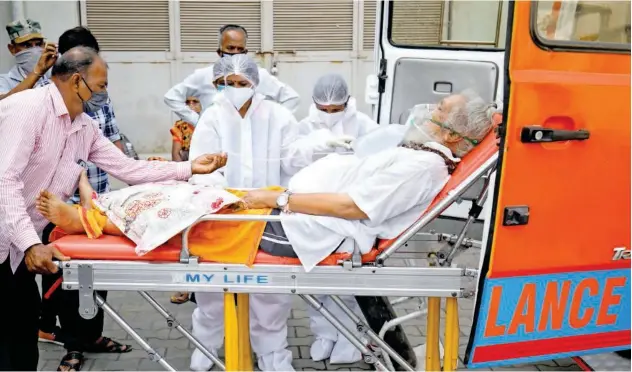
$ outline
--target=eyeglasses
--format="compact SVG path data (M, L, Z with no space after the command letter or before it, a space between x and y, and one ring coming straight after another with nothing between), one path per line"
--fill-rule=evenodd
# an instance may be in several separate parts
M431 118L430 121L436 125L437 125L443 129L448 130L452 135L456 135L460 137L464 140L470 143L475 146L479 144L479 140L469 138L469 137L465 136L451 128L445 124L441 122Z

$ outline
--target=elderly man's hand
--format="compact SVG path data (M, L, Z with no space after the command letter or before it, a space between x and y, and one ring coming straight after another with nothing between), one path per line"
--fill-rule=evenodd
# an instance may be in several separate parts
M192 169L192 174L208 174L213 172L216 170L225 166L227 161L227 156L224 152L219 154L208 154L202 155L192 161L191 165Z
M243 203L245 204L248 209L257 209L272 208L276 208L277 204L277 199L282 192L281 191L263 190L252 190L247 193L242 199Z
M25 258L24 258L27 269L32 272L40 274L55 274L58 270L58 266L51 260L54 258L61 261L67 261L71 259L59 252L54 244L42 245L44 244L38 244L31 247L25 251Z

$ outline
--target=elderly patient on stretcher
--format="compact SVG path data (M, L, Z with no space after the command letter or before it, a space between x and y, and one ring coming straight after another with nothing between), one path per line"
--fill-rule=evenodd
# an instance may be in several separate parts
M333 252L352 252L355 242L362 253L367 253L374 245L376 238L394 238L413 223L441 190L462 157L481 141L490 129L493 107L470 91L445 97L436 107L421 105L414 109L408 123L401 129L402 137L398 146L363 157L335 154L326 157L301 170L291 180L287 191L276 187L251 191L227 190L228 197L220 195L214 210L208 209L197 213L281 214L281 224L253 222L230 223L224 222L199 224L202 234L192 234L191 239L211 237L206 232L222 224L216 231L229 236L228 227L241 231L240 225L263 226L253 240L266 252L276 256L297 257L308 271ZM120 191L96 197L83 175L79 185L83 201L80 207L69 206L44 190L38 198L37 208L48 219L69 234L89 234L130 235L130 221L146 211L160 206L160 198L190 192L192 201L204 186L172 183L134 186L126 190L134 190L119 198L124 206L113 200L103 208L104 201ZM236 255L246 260L240 263L251 264L254 257L251 251L257 247L229 244L237 250L249 250L248 254ZM202 250L199 255L206 260L221 261L211 253ZM156 211L159 218L171 213L171 209L162 208ZM244 240L243 234L233 234L232 238ZM379 128L373 134L377 139L381 136ZM164 191L180 187L179 193ZM229 261L236 261L233 252ZM195 215L190 224L200 216Z

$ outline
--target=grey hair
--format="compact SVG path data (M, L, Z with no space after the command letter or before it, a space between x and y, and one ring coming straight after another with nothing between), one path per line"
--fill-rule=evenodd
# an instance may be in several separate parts
M492 117L498 111L495 104L486 103L477 93L469 89L458 94L464 98L464 102L456 105L451 111L445 124L461 135L474 140L480 141L485 137L492 127ZM463 139L454 150L456 156L462 157L475 146L469 142Z
M223 37L223 34L228 31L238 31L243 33L245 37L246 44L247 46L248 35L247 31L243 26L232 24L222 26L219 30L218 37L218 47L221 48L222 41Z
M70 49L59 57L52 68L52 76L60 79L60 80L65 81L71 76L76 73L83 75L96 60L101 58L95 50L91 48L82 46L78 46Z

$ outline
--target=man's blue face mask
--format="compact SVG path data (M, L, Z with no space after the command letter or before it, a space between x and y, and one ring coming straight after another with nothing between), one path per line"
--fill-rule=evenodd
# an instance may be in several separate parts
M217 89L218 92L220 92L224 91L225 87L224 85L218 85L216 89Z

